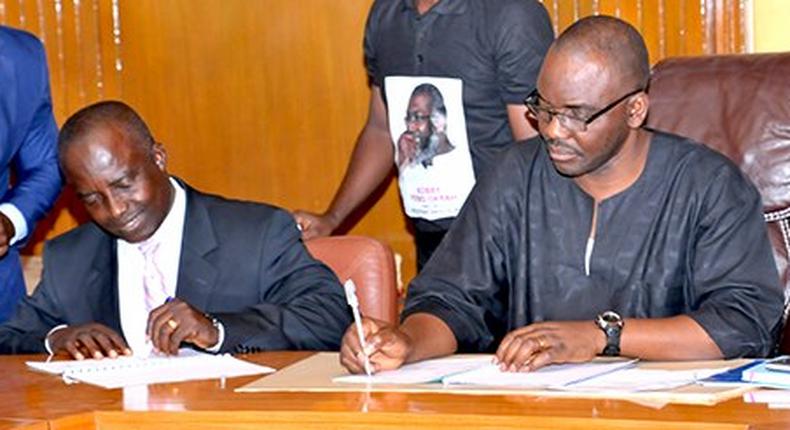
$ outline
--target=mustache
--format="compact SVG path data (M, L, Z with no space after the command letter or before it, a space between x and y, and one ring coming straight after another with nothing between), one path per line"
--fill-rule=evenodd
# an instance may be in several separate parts
M583 155L580 150L573 145L558 139L548 139L544 138L543 140L547 147L548 148L555 148L561 151L573 152L575 154L579 155Z

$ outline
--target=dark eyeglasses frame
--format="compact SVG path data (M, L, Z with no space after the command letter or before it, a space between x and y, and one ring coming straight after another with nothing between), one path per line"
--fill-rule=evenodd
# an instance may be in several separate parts
M640 87L622 96L608 104L604 107L593 113L585 119L574 117L551 110L540 107L538 103L542 98L536 87L524 101L524 103L529 111L537 118L540 112L544 112L552 115L548 122L556 116L562 116L575 121L579 121L583 126L581 132L586 131L588 125L597 119L604 115L626 99L645 90L646 89ZM564 126L561 120L560 124Z

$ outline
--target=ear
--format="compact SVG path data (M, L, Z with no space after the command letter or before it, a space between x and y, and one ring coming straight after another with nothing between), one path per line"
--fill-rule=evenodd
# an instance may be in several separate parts
M167 154L163 145L159 142L155 142L153 146L153 152L154 160L156 164L161 171L166 172Z
M628 124L630 128L635 129L641 127L646 119L649 108L649 95L645 92L641 92L631 97L627 105Z

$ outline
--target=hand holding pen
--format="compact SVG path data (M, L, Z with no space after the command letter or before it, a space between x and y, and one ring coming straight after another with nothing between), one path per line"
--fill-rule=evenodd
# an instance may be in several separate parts
M398 327L387 322L367 317L363 318L359 315L358 304L355 293L353 299L349 299L348 295L350 288L345 286L350 306L353 300L357 303L357 310L352 304L352 310L355 314L355 321L347 330L343 338L340 353L340 363L352 373L360 374L364 372L369 375L378 371L395 369L401 366L411 351L411 341Z
M365 373L370 377L373 373L369 357L368 347L365 340L365 335L362 324L362 320L359 308L359 304L355 284L352 279L348 279L344 284L344 289L348 305L351 307L354 321L354 328L358 339L358 343L361 350L357 353L361 352Z

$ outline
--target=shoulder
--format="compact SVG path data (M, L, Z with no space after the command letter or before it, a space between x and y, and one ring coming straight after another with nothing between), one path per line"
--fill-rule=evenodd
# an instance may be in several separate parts
M729 158L701 143L685 137L659 131L655 131L652 142L665 167L665 174L668 180L681 179L691 188L693 192L705 194L713 192L730 194L743 201L760 199L759 193L751 181Z
M39 56L43 53L44 49L43 45L37 37L28 32L3 26L0 26L0 40L2 44L2 50L6 53L19 56L21 58L28 59L30 55Z
M55 263L70 266L80 265L84 262L90 262L96 251L101 244L110 244L113 239L93 222L87 222L50 240L45 243L44 252L45 262L47 265Z
M469 0L473 10L478 13L483 13L490 23L496 24L492 27L497 29L508 28L514 25L529 28L538 25L550 26L550 18L546 9L541 3L535 0Z
M193 204L197 204L206 209L213 224L223 226L229 229L242 231L249 228L260 228L268 226L277 226L281 227L292 226L296 229L294 219L288 211L270 204L228 198L195 190L189 188L187 195L188 206L191 200Z
M692 167L696 170L706 173L711 173L716 171L720 171L743 176L739 168L727 157L715 150L710 148L704 144L685 137L660 131L653 131L652 145L656 145L657 152L664 158L667 165L672 165L677 164L683 167Z
M484 187L501 189L508 188L513 188L517 185L527 185L530 176L537 165L542 165L541 161L545 155L542 149L542 142L539 136L528 140L517 142L511 145L504 151L498 155L496 159L492 164L495 168L490 169L481 176L480 182Z
M371 7L368 14L367 23L367 27L376 26L381 22L381 20L386 18L399 11L403 8L402 0L376 0Z

